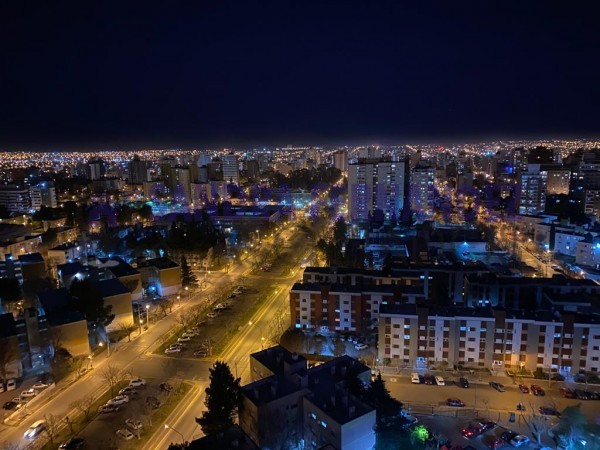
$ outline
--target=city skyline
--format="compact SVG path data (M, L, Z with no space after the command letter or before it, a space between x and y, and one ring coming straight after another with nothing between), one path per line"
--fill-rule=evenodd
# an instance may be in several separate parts
M594 107L600 93L595 81L600 68L596 55L600 34L592 19L598 15L598 5L578 6L536 2L521 5L501 3L450 5L444 3L410 6L389 2L371 5L343 2L263 5L230 2L223 4L164 6L145 4L143 8L118 9L110 4L89 8L88 4L65 7L45 5L33 10L18 4L3 8L1 50L9 63L3 73L0 150L79 150L204 147L366 144L370 143L429 142L506 138L597 136L598 114Z

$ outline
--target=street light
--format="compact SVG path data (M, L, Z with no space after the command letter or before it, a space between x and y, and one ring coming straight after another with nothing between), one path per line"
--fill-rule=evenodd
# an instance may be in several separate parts
M107 341L107 358L110 357L110 344L108 338ZM104 344L103 342L99 342L99 346L102 347L104 346Z
M146 318L147 330L149 327L149 311L150 305L148 304L146 304Z
M88 358L90 361L90 370L93 369L93 357L91 353L89 356L88 354Z
M182 442L185 442L185 439L182 433L180 433L180 432L169 425L165 423L164 426L165 429L169 429L176 432L177 433L181 436L182 440Z

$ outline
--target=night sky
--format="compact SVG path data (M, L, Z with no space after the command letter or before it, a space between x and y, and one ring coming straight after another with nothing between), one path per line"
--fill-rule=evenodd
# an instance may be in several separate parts
M194 1L122 2L45 2L5 1L0 8L0 150L44 150L254 146L427 142L522 137L598 137L600 120L600 3L509 1L490 2L356 1Z

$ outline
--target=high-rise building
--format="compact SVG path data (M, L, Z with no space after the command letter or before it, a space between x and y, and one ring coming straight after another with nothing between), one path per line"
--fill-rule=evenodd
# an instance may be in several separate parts
M129 162L128 167L128 180L129 184L143 184L143 182L148 181L147 174L148 164L146 160L141 160L138 155L134 155L133 159Z
M410 190L411 208L414 214L421 220L427 219L433 215L434 201L434 189L435 171L433 167L422 165L418 165L411 170Z
M93 158L88 161L87 166L87 174L89 179L93 181L93 180L97 180L104 176L106 172L106 166L104 161L100 158Z
M354 164L348 165L349 211L349 221L357 221L366 220L377 209L381 210L388 220L395 216L399 217L404 206L405 194L405 179L406 161L393 162L389 161L379 161Z
M563 194L568 195L569 193L570 180L571 174L570 170L565 168L557 167L558 168L547 169L547 195L552 195Z
M520 186L519 203L519 214L524 215L537 215L543 213L545 209L547 180L548 172L542 168L541 164L527 164L526 170L522 171L519 177Z
M173 191L172 195L174 199L185 203L190 202L191 196L191 183L190 172L187 167L175 167L173 170Z
M238 157L236 154L230 153L222 157L223 180L228 183L239 184L239 168Z
M333 155L333 163L334 167L338 169L344 173L348 172L348 155L347 151L343 150L339 150L341 151L336 151Z
M9 212L21 212L28 211L31 207L29 189L25 186L16 185L12 184L0 185L0 206L3 206L7 208Z
M247 160L246 162L246 166L247 176L249 180L257 181L259 179L260 175L259 166L259 162L256 160Z
M56 192L54 184L55 183L44 181L30 188L31 205L33 209L39 210L42 206L52 208L56 208L57 206Z

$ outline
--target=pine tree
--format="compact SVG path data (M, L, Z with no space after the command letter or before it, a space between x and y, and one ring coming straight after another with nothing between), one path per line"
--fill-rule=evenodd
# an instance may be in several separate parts
M237 413L241 398L240 378L234 378L229 367L225 362L217 361L210 370L210 384L205 390L206 394L205 403L207 410L203 412L202 417L196 418L196 422L201 426L202 430L205 434L209 434L221 431L226 429L234 423L233 421Z
M189 265L185 256L182 256L181 261L182 283L182 287L198 287L198 282L197 278Z

